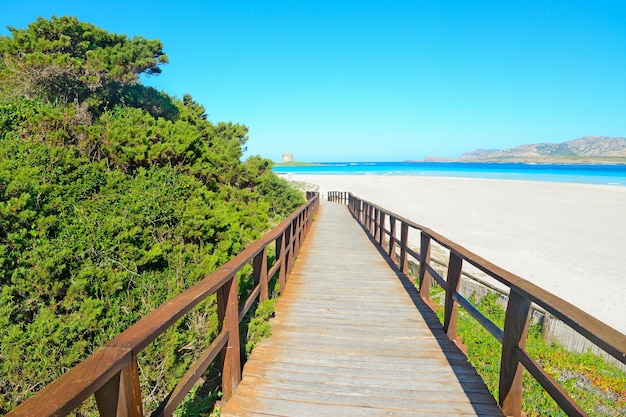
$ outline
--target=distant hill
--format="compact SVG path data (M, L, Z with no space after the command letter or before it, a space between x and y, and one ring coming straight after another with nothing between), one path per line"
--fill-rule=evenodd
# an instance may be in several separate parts
M463 154L454 161L470 162L548 162L581 163L587 162L594 163L606 162L611 163L626 163L626 138L618 137L591 136L572 140L557 144L551 143L539 143L522 145L512 148L500 150L493 150L479 149ZM434 157L428 160L435 160Z

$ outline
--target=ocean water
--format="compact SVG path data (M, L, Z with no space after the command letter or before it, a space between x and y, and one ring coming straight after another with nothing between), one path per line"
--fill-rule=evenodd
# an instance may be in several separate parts
M541 164L515 163L467 163L405 162L344 162L340 163L319 163L309 166L274 166L274 172L285 174L318 174L341 175L383 175L454 177L498 179L538 181L610 185L617 186L626 186L626 165Z

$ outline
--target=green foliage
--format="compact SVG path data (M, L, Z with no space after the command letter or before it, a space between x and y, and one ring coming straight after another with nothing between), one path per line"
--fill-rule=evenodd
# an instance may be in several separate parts
M62 17L58 18L54 16L50 19L39 18L25 29L9 27L12 37L0 36L0 54L3 59L5 77L10 77L17 87L21 88L23 92L33 95L47 95L67 103L77 99L81 101L97 89L109 82L128 84L137 83L140 74L157 74L161 72L160 65L168 62L168 58L162 51L161 41L136 37L131 40L124 35L112 34L93 25L81 22L73 17Z
M249 357L255 345L261 340L270 336L271 334L271 326L268 320L274 316L275 306L275 299L270 299L258 305L254 313L254 315L247 326L247 331L245 341L245 353L246 357Z
M218 416L221 414L219 408L217 408L209 414L209 410L213 408L217 400L221 399L222 393L219 391L214 391L204 392L199 386L195 386L190 392L185 398L185 399L181 405L174 413L174 417L185 417Z
M526 348L531 357L541 364L546 372L556 379L575 401L591 416L617 416L626 414L626 372L608 363L598 356L591 353L576 353L567 351L557 344L548 344L543 340L539 325L534 325L529 329ZM466 312L459 308L457 331L467 349L467 355L470 362L481 376L494 396L498 399L498 387L501 351L501 345ZM522 409L529 416L562 416L566 415L528 372L524 372L523 383ZM478 301L472 296L470 301L493 322L502 328L504 321L505 310L496 302L500 296L492 292ZM438 315L443 321L443 308L438 306Z
M0 253L0 413L4 413L54 379L150 311L216 269L303 202L303 197L271 172L271 162L255 156L241 162L248 129L242 125L209 121L203 107L186 94L181 101L137 84L139 74L157 74L166 60L160 42L112 34L72 18L39 19L24 30L11 29L12 37L0 37ZM150 405L164 397L201 348L208 345L218 329L213 297L188 314L140 354L141 382Z

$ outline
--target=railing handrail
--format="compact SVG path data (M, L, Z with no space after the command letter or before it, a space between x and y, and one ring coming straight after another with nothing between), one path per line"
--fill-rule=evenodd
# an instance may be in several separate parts
M503 345L503 352L500 381L500 403L507 415L521 415L521 371L517 367L521 363L569 415L586 415L584 411L571 399L551 377L547 375L525 350L525 339L529 321L530 304L534 303L565 323L622 363L626 363L626 336L587 313L564 300L515 274L492 263L431 229L346 192L330 191L327 200L348 205L353 216L369 231L380 246L384 248L384 239L388 238L388 253L395 262L396 250L400 251L398 266L404 273L408 272L407 254L414 256L420 263L419 284L421 296L429 301L429 277L436 279L446 291L444 329L452 339L456 339L456 306L460 304ZM464 260L506 286L510 289L504 329L500 329L457 292ZM447 279L442 278L430 265L430 245L431 239L450 251ZM408 228L419 230L421 242L419 253L408 247ZM401 224L401 239L397 238L397 222ZM385 217L389 219L389 231L386 227Z
M143 416L138 374L137 356L143 349L184 315L210 296L217 293L218 308L219 334L181 380L179 384L153 415L171 415L185 395L220 352L225 356L222 374L222 386L223 398L227 399L241 379L240 344L238 329L239 323L258 297L261 302L268 298L268 282L277 272L280 291L284 289L291 266L311 225L313 216L319 205L319 194L307 194L308 201L297 209L277 226L208 276L151 312L104 345L94 353L7 414L12 417L23 416L63 416L70 413L91 395L95 394L100 416ZM256 287L240 309L235 278L240 270L252 261ZM276 243L276 257L273 265L268 265L266 248Z

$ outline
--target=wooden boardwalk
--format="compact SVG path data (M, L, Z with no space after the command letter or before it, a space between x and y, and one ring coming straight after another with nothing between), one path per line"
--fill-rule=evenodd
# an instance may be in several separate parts
M502 416L502 412L481 379L467 362L465 357L446 336L437 318L422 301L411 282L391 267L359 225L353 220L345 206L325 203L297 260L285 292L276 303L276 316L272 321L272 336L257 346L245 366L242 381L222 412L221 416L418 416L461 415Z

